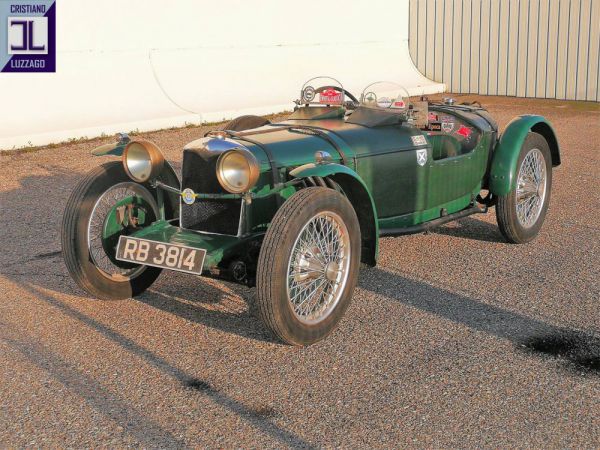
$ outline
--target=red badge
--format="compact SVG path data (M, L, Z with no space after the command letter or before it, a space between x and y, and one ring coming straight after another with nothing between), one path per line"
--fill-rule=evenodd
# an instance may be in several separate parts
M342 100L342 96L341 92L339 92L331 88L329 88L320 93L319 103L326 104L340 104Z
M429 112L428 116L428 120L431 122L433 122L438 121L438 117L437 114L433 113L434 112Z
M455 132L458 134L466 138L469 138L472 133L472 129L463 125L461 125L461 127Z

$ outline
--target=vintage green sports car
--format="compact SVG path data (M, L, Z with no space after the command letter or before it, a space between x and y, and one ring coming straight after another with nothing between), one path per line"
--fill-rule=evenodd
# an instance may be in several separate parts
M553 167L560 165L559 145L551 125L543 117L532 115L517 116L500 136L495 122L480 105L457 105L451 98L435 104L424 98L412 100L401 86L383 81L367 86L358 100L332 78L317 77L303 85L293 113L284 122L272 123L258 116L242 116L230 122L222 131L214 131L184 146L180 178L154 143L121 135L118 142L94 149L94 154L121 158L93 169L77 186L67 202L62 231L63 254L70 274L79 285L95 298L116 299L139 295L155 281L163 268L226 279L256 287L256 308L265 325L286 344L307 345L324 338L334 329L351 302L361 262L373 266L377 263L379 237L423 232L449 221L496 208L498 227L509 242L526 243L539 233L549 205Z

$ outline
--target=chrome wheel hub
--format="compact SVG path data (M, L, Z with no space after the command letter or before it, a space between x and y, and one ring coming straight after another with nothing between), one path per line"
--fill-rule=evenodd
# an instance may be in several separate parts
M293 246L288 265L287 290L288 300L297 318L302 322L309 324L313 324L321 322L334 310L342 295L348 278L350 265L350 241L347 228L340 216L328 211L319 213L313 217L305 224Z
M332 261L325 266L324 271L326 277L329 281L336 282L339 275L340 270L339 268L340 264L338 262Z
M528 152L522 162L518 173L516 195L516 212L519 223L525 228L530 228L537 222L542 210L546 195L547 185L546 163L542 153L539 149L535 148Z

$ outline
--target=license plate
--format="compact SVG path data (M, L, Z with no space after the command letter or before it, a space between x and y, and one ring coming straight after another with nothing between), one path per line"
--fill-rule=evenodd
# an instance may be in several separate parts
M120 236L117 248L116 259L123 261L179 271L201 275L204 260L207 250L194 248L182 245L170 244L127 236Z

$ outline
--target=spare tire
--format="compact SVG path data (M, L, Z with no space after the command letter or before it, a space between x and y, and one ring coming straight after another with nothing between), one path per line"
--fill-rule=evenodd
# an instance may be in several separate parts
M243 115L232 120L225 124L222 129L224 130L239 131L243 131L247 130L261 127L265 125L270 124L270 121L263 117L254 115Z

